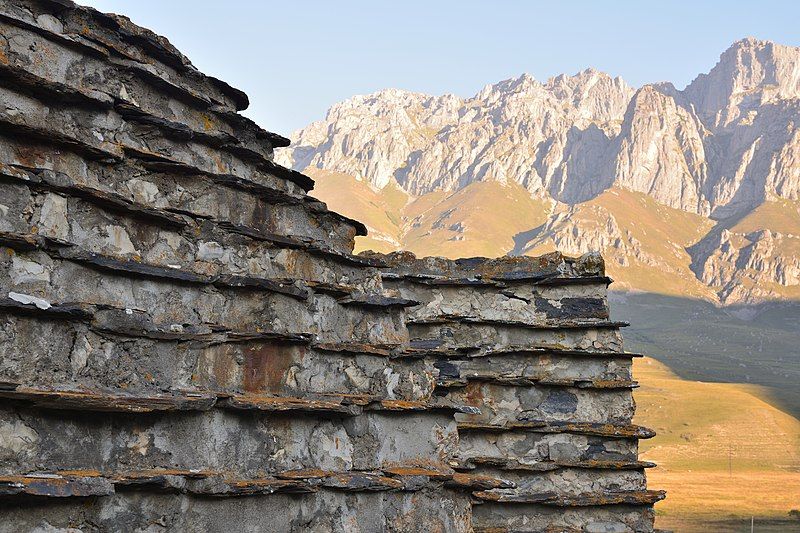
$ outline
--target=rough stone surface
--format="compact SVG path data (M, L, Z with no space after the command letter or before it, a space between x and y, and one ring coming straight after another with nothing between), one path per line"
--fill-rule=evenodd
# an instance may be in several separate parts
M288 142L235 113L248 105L245 94L199 72L164 39L119 17L79 7L66 0L0 1L0 350L0 531L151 531L155 528L194 531L423 531L522 530L651 531L653 503L664 495L647 489L644 470L652 464L637 461L637 441L653 432L630 424L634 411L631 354L623 353L618 323L609 321L603 263L599 256L445 260L408 255L352 255L354 237L365 229L306 194L313 181L272 161L273 149ZM431 123L445 123L454 103L443 99Z

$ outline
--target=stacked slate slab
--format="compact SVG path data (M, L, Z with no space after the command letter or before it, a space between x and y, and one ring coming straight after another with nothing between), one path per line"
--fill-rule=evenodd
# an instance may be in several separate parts
M592 253L574 260L556 253L536 258L467 259L417 258L406 252L381 257L391 268L383 274L384 285L401 296L422 303L408 309L409 352L428 361L437 369L435 395L449 403L478 406L481 413L464 412L454 414L459 434L458 450L450 464L456 471L511 482L512 486L473 492L472 524L475 531L548 531L605 532L652 531L654 503L664 497L661 491L647 491L645 469L655 465L638 460L637 440L654 436L651 430L631 424L635 409L631 368L632 354L623 351L619 328L626 324L610 321L606 293L610 279L605 276L601 257Z
M314 181L273 162L273 150L289 143L237 113L249 105L244 93L198 71L167 40L119 16L100 13L65 0L0 0L0 519L0 531L136 531L164 529L192 531L652 531L652 504L664 495L647 490L636 441L652 433L633 425L631 354L623 353L618 326L608 318L602 262L597 256L452 261L403 255L353 255L354 238L367 232L362 224L337 214L307 194Z

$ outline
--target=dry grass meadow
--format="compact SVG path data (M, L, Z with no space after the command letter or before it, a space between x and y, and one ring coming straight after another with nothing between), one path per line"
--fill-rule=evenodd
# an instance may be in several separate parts
M635 362L635 374L642 387L636 391L637 422L658 430L658 436L641 444L642 459L656 461L660 466L647 472L650 487L668 490L668 498L657 505L657 527L681 532L750 531L750 520L754 519L754 531L800 531L800 516L790 517L790 510L800 510L800 421L767 403L759 388L740 384L706 383L680 379L655 359L645 358Z

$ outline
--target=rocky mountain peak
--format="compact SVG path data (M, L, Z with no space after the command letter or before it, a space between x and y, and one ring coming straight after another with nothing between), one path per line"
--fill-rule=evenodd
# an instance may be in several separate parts
M782 45L750 37L737 41L721 54L719 61L709 73L699 75L684 91L688 99L695 107L698 113L709 126L724 127L762 105L776 100L800 97L800 48Z
M535 197L570 203L585 201L614 185L650 195L662 204L695 213L724 217L752 208L769 195L794 199L800 192L794 136L800 92L800 49L749 38L737 42L721 55L719 63L681 92L668 82L633 89L623 79L589 68L572 75L556 75L542 84L528 73L487 86L468 100L453 95L433 96L393 89L352 98L332 107L325 119L295 133L293 147L279 156L283 162L301 170L309 166L349 174L379 190L392 181L414 197L436 190L452 191L478 181L517 182Z
M701 189L707 177L708 169L703 141L703 127L693 114L677 104L674 98L662 92L655 86L647 85L637 91L627 109L620 134L615 143L614 157L608 164L606 175L613 176L615 184L627 189L648 194L662 204L691 212L708 213L709 209L708 203L702 198Z
M587 69L573 76L556 76L544 84L526 74L487 86L473 97L465 100L452 95L436 97L392 89L354 97L332 107L325 118L295 133L293 147L278 154L279 161L299 169L314 167L350 174L379 190L394 180L409 193L416 195L439 189L448 189L487 179L520 182L533 193L546 196L551 189L559 193L584 188L565 183L573 168L582 169L588 161L576 149L587 142L593 155L611 137L618 134L624 113L633 91L624 81L593 69ZM564 168L565 159L572 160L569 168ZM566 147L571 153L560 153Z
M451 93L437 97L396 89L385 89L368 95L358 95L332 106L324 120L315 122L293 134L293 148L276 153L276 158L280 163L297 168L326 168L349 174L366 181L376 188L383 188L394 178L394 174L408 159L412 153L426 147L436 133L446 126L455 122L464 101Z
M411 229L405 228L398 214L383 231L393 243L404 243L404 234L467 245L468 237L482 231L477 220L496 228L498 221L511 222L501 214L485 214L485 205L500 205L510 190L529 197L525 200L513 195L516 205L534 206L536 223L531 229L514 225L514 233L495 253L520 250L522 241L537 249L554 248L575 253L601 248L619 268L657 269L662 277L664 260L671 264L672 274L695 288L693 294L716 294L721 303L763 300L800 291L799 220L777 232L769 224L798 217L792 205L800 198L800 49L750 38L734 43L707 74L700 75L682 92L668 81L633 89L621 78L590 68L571 75L562 74L541 82L527 73L486 86L474 97L432 96L394 89L352 98L333 107L325 118L295 133L293 146L277 156L300 171L309 167L352 177L369 185L370 194L397 193L411 206ZM451 222L466 197L474 201L475 218ZM632 200L642 204L635 219L628 218ZM734 227L743 216L754 220L744 229ZM477 201L477 191L498 196ZM449 206L446 213L438 213L435 201ZM644 218L651 218L639 233L637 227ZM658 216L670 218L662 229ZM678 226L684 236L675 240ZM444 227L436 217L449 220Z

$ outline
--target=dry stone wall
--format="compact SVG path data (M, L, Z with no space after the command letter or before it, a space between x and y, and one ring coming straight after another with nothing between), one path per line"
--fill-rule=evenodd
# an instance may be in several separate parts
M308 194L313 181L272 161L273 148L289 144L236 113L248 106L245 94L199 72L167 40L120 17L77 6L66 0L0 0L0 516L0 531L472 531L651 531L653 503L664 495L646 489L643 463L637 460L637 440L652 433L633 424L631 355L623 352L617 323L609 322L602 261L597 256L451 261L407 255L352 255L354 237L366 231L362 224L332 212Z
M610 321L606 297L608 283L601 257L590 254L573 261L555 253L537 258L469 259L450 261L439 258L417 259L407 252L381 257L391 268L383 274L384 285L403 297L421 302L407 312L410 351L431 362L437 371L435 395L450 402L480 407L480 412L454 413L460 442L450 465L457 471L502 481L511 485L473 492L472 525L476 531L652 531L653 524L652 504L663 497L663 492L647 490L644 469L655 465L637 460L637 440L654 436L651 430L631 424L635 409L631 371L632 354L623 352L619 328L625 324Z

